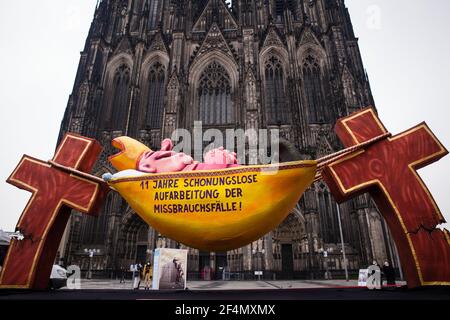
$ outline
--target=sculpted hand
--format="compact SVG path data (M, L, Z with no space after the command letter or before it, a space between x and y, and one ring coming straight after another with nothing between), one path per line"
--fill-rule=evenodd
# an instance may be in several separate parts
M236 153L225 149L223 147L219 147L221 148L211 150L211 151L207 152L204 158L205 158L205 163L208 164L225 164L229 165L233 164L237 164L237 162Z

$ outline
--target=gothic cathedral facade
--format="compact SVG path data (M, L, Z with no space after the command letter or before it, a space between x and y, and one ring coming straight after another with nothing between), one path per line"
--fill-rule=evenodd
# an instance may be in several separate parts
M343 0L101 0L97 5L62 124L60 137L68 131L96 138L105 148L94 172L98 175L113 170L107 161L107 156L115 152L109 144L114 137L128 135L138 139L154 149L177 128L192 130L194 121L202 121L204 128L233 129L278 129L288 151L280 150L280 160L315 159L342 148L332 129L337 119L374 102L348 12ZM388 260L398 268L397 254L386 225L369 197L364 195L340 206L340 221L336 205L326 185L320 181L309 188L287 219L276 229L248 246L228 252L203 252L189 247L188 278L193 279L222 278L224 269L239 279L253 278L254 271L262 271L265 278L320 278L327 269L336 275L342 273L345 265L355 271L375 261ZM60 258L67 264L76 264L86 271L90 262L95 275L109 276L133 263L148 261L155 247L185 247L164 237L143 222L117 194L111 192L99 219L73 213L59 251ZM89 249L97 249L91 260L85 251ZM343 248L348 259L343 259ZM341 243L341 228L344 247Z

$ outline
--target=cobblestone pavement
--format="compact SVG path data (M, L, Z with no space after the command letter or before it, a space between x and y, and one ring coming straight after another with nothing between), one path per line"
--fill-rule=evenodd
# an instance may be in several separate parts
M408 289L404 286L395 288L383 288L383 290L368 290L367 288L355 287L358 283L354 280L347 282L343 280L318 280L310 281L306 280L288 281L188 281L188 290L142 290L131 290L131 280L122 283L118 280L95 280L82 280L80 290L70 290L64 289L58 290L40 291L13 289L0 289L0 300L56 300L60 301L67 300L170 300L174 301L195 300L228 300L239 301L250 300L254 301L275 300L366 300L374 301L380 300L450 300L450 287L433 287L414 289ZM398 285L405 284L398 281ZM171 308L176 307L173 303Z
M287 280L285 281L187 281L187 287L192 290L243 290L266 289L294 289L346 287L357 287L357 280L352 280L348 281L342 280ZM83 279L81 281L81 289L101 289L128 290L132 289L132 283L130 279L121 284L119 280L97 279L89 280ZM406 283L398 281L396 285L403 285ZM143 281L139 289L143 290Z

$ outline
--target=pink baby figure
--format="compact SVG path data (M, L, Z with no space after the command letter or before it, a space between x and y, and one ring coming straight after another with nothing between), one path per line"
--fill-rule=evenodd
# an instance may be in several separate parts
M179 171L210 170L215 170L239 166L236 157L236 153L228 151L222 147L211 150L205 154L205 162L201 163L194 161L192 157L181 152L179 153L173 151L173 142L169 139L162 140L160 152L151 150L143 153L138 162L137 166L137 170L148 173L178 172Z
M221 148L211 150L205 154L204 158L205 160L205 164L229 165L233 165L238 164L237 161L236 154L235 152L231 152L227 150L222 147L219 147Z

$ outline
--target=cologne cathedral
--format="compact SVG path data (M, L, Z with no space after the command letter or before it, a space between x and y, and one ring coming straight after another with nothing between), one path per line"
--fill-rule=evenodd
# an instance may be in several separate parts
M68 131L95 138L103 144L104 150L95 168L96 175L114 171L106 159L115 152L110 141L117 136L126 135L136 138L155 150L177 127L192 130L194 121L202 121L203 129L278 129L281 137L280 160L316 159L342 148L332 129L336 120L365 106L375 105L347 8L342 0L99 0L80 60L75 82L62 122L59 140ZM376 260L380 263L388 261L398 269L397 252L385 223L371 199L364 195L337 207L325 183L319 181L310 187L285 221L269 234L245 247L227 252L203 252L189 247L188 279L253 279L256 271L262 271L263 279L306 279L343 276L345 264L352 274ZM130 264L143 263L152 259L153 249L158 247L181 248L185 246L163 236L143 222L117 193L110 192L100 217L96 218L73 212L59 249L59 259L66 265L75 264L99 277L114 277L118 270L129 268Z

